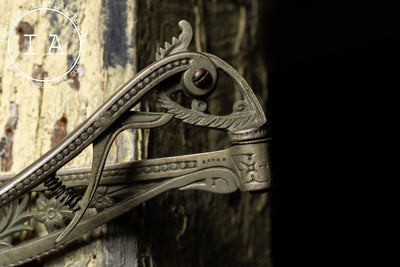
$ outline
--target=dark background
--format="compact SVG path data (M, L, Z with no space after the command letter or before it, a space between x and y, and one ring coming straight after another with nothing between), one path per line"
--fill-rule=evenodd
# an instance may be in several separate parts
M376 256L381 243L373 239L381 229L374 223L380 220L381 208L377 206L377 193L385 192L382 172L386 167L380 165L385 154L381 149L396 121L387 118L396 114L396 92L399 88L398 78L399 20L398 10L391 4L380 1L369 2L341 1L319 1L271 0L265 18L265 55L268 68L268 85L270 96L268 105L273 141L272 161L275 184L273 196L273 240L272 247L275 266L292 266L294 261L309 266L312 262L322 267L334 262L341 266L362 261L369 261Z

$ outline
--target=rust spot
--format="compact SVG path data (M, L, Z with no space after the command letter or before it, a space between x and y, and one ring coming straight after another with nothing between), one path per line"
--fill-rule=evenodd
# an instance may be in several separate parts
M77 64L69 73L68 71L67 78L70 80L72 80L72 82L69 82L69 84L73 89L78 90L80 89L80 84L79 77L81 76L81 72L83 72L83 68L81 65Z
M44 80L48 75L49 74L45 71L44 70L41 64L34 64L32 72L32 77L39 80ZM37 81L33 81L34 83L38 88L42 90L43 88L43 82Z
M51 140L51 147L53 147L66 136L67 132L67 118L65 113L63 113L62 117L56 122L54 128Z
M18 25L16 29L16 32L19 36L19 50L20 52L29 50L28 49L30 44L29 43L29 38L23 35L30 34L34 34L34 27L32 26L27 22L21 21ZM34 37L35 36L30 37L33 39Z
M5 132L6 136L10 137L12 136L14 131L12 127L10 125L6 125L6 127Z
M13 139L15 131L17 127L18 118L17 105L13 102L11 102L10 107L10 116L5 127L4 134L0 142L0 163L1 167L0 170L3 171L10 171L13 164Z

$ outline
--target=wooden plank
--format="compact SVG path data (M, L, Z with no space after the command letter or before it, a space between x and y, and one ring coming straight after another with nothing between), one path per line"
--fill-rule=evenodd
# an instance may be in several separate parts
M47 83L34 83L9 67L6 39L1 41L0 62L1 91L0 98L0 124L5 130L3 135L5 139L3 153L0 152L2 163L1 174L10 174L18 172L48 150L75 128L90 115L125 81L136 73L135 21L135 1L95 1L91 0L77 1L59 1L51 8L56 8L61 5L71 11L80 19L79 28L81 32L82 50L79 63L80 69L75 76L69 75L67 81L54 86ZM103 226L92 235L86 237L79 247L73 246L58 254L43 260L45 266L93 266L108 265L135 266L136 259L135 252L136 241L133 235L127 235L126 231L120 232L121 222ZM123 133L116 141L110 152L108 163L130 161L141 155L136 149L137 137L135 132L129 131ZM24 0L17 1L3 1L0 5L3 15L0 19L0 25L6 25L20 8L35 5L40 1L29 2ZM38 38L42 35L46 36L53 30L45 15L42 14L29 20L30 29L36 33ZM36 62L29 61L19 62L23 67L39 74L50 70L46 66L50 58L44 55L40 63L44 67L38 68ZM87 166L91 163L92 151L90 147L65 167ZM50 67L64 69L67 60ZM72 40L60 40L63 47L71 45ZM45 231L42 227L36 231Z
M238 192L227 195L219 195L203 192L190 192L170 191L151 200L141 207L142 221L138 241L140 260L146 266L271 266L270 247L270 202L267 194L253 194ZM146 36L138 39L138 50L145 52L139 54L139 68L146 66L152 59L146 55L162 46L164 41L170 41L172 36L176 36L180 33L176 28L176 23L183 17L194 26L194 38L198 39L191 44L192 50L205 51L217 55L231 64L245 76L264 106L267 98L266 69L262 55L256 51L260 48L259 35L263 33L261 18L262 10L261 1L161 1L139 1L138 12L140 20L139 36ZM231 144L224 133L184 124L177 120L160 129L151 130L148 145L148 154L149 158L210 151L227 147ZM230 114L233 101L241 96L230 80L220 79L218 87L209 100L209 110L218 113ZM145 102L145 109L155 110L159 108L155 97Z

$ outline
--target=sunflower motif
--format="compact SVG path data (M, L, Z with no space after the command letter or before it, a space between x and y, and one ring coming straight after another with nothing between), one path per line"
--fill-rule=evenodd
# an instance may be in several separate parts
M34 215L34 219L39 222L43 223L48 233L52 233L55 227L64 227L65 225L64 220L73 218L74 214L69 208L65 206L61 203L54 197L49 200L44 195L40 195L36 202L38 212Z

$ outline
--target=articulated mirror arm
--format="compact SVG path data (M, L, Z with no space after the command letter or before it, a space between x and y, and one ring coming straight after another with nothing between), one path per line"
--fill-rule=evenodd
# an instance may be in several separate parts
M188 52L187 49L192 37L192 30L189 22L181 21L182 34L160 49L156 62L147 67L126 83L90 117L51 150L15 176L0 177L0 208L0 266L17 265L57 250L98 226L128 211L143 202L163 192L173 189L185 190L194 189L203 190L215 193L230 193L237 190L248 191L268 189L271 183L270 178L266 118L258 101L247 82L228 64L216 56L205 53ZM111 145L118 134L125 129L149 129L162 126L170 122L173 117L189 124L226 131L232 142L232 147L224 150L205 153L144 160L110 165L105 164ZM222 71L230 77L240 90L243 98L232 105L232 113L224 116L206 113L207 103L205 99L215 91L218 78L218 71ZM25 222L32 221L36 223L44 223L48 234L14 245L2 240L10 239L16 231L30 231L34 228ZM156 87L163 107L167 112L139 112L131 111L141 100L153 92ZM63 170L59 169L74 158L89 145L93 145L93 158L91 167L76 168ZM180 91L192 98L191 108L185 107L173 100L173 94ZM57 220L44 222L43 215L47 206L55 206ZM28 211L31 192L36 192L36 211ZM83 219L86 209L95 209L96 215ZM45 197L44 190L52 192L54 197L49 200Z
M113 164L105 166L100 182L100 187L118 188L107 194L103 194L103 198L119 195L128 196L119 202L111 203L93 217L80 221L64 240L54 245L57 238L63 233L64 229L59 230L25 244L18 245L0 252L0 262L14 263L21 260L28 261L58 250L82 235L130 210L147 200L169 190L176 189L184 190L193 189L203 190L215 193L231 193L238 189L245 191L270 188L270 174L268 152L268 140L260 140L253 143L234 145L228 149L214 152L138 161L127 163ZM64 170L60 170L56 176L67 185L73 187L88 186L92 169L87 167ZM44 187L36 187L35 191L42 191ZM8 177L2 177L3 182ZM92 207L97 207L94 202Z

